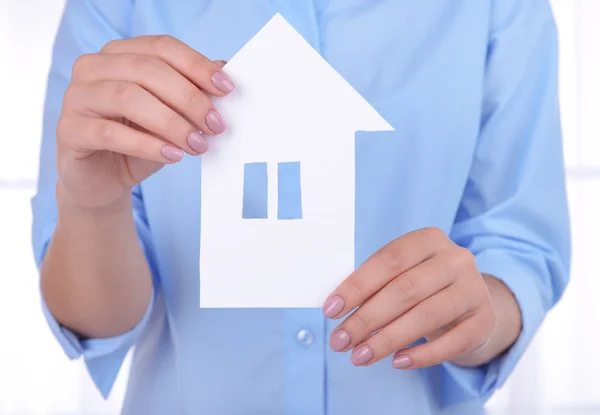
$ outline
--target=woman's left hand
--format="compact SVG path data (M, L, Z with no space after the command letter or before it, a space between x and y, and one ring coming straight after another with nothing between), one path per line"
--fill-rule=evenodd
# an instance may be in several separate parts
M473 254L467 249L457 246L442 231L435 228L425 228L407 234L393 241L378 251L344 281L328 298L323 307L324 314L330 318L340 318L356 309L331 335L330 346L334 351L346 351L352 349L351 360L354 365L370 365L394 353L393 366L398 369L421 368L451 360L460 363L461 359L489 342L496 325L496 316L486 282L478 270ZM427 343L409 347L414 342L425 336Z

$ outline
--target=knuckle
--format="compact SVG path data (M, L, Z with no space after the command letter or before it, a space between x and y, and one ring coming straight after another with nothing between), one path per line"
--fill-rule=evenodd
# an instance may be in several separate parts
M207 70L208 66L207 62L209 61L202 55L196 54L192 59L190 63L190 71L195 72L203 72Z
M443 241L443 240L447 239L447 235L440 229L436 227L429 227L421 229L421 234L432 243L439 243L439 241Z
M457 270L462 270L474 267L476 267L475 259L471 251L466 248L461 247L457 247L449 252L448 255L449 256L447 265L452 269Z
M397 292L398 299L403 302L411 303L416 301L419 293L419 288L417 283L413 278L407 277L409 278L396 278L394 285Z
M157 35L153 37L152 41L153 45L153 49L160 54L169 51L173 46L176 40L172 36L168 35Z
M183 123L183 118L178 114L174 112L173 113L167 116L165 122L165 127L166 131L170 131L174 130L176 131L180 130Z
M369 333L373 331L371 327L372 325L372 316L367 312L358 310L356 313L353 319L352 319L360 332L363 333Z
M365 298L366 291L364 287L355 279L350 278L346 280L347 284L347 288L351 291L352 291L354 297L360 299Z
M378 333L381 341L380 346L383 353L387 355L396 349L395 344L396 343L394 338L389 331L390 330L383 329L385 330L382 330Z
M74 84L70 84L65 91L64 95L63 96L63 111L68 109L71 108L75 100L75 96L77 95L77 91L78 87Z
M148 150L148 146L146 145L145 144L144 136L142 134L136 132L136 133L132 134L130 138L132 144L132 148L135 149L139 150L146 151Z
M131 64L132 68L138 73L142 75L147 73L149 71L153 70L156 66L157 62L153 57L146 55L137 55L132 57Z
M191 88L185 93L186 97L186 100L187 104L193 108L193 107L197 107L205 104L206 98L206 97L199 89L195 88Z
M374 259L381 263L384 267L388 269L393 270L398 268L402 261L402 256L398 250L391 248L386 248L388 249L383 249L379 251Z
M114 88L113 95L113 99L118 103L122 105L126 105L131 102L134 98L137 92L135 87L133 84L126 82L117 82Z
M101 53L113 53L119 50L120 45L122 41L118 39L116 39L110 41L104 45L101 49Z
M115 135L115 127L113 123L106 120L97 123L95 129L95 134L97 138L104 141L108 141L112 140Z
M56 131L56 138L57 142L67 142L70 136L70 133L73 123L70 117L61 114L57 122Z
M78 77L87 72L91 66L91 62L93 59L94 54L83 54L77 58L73 64L72 69L72 77Z
M475 257L471 251L468 248L460 247L458 249L458 255L465 266L476 266L476 262Z

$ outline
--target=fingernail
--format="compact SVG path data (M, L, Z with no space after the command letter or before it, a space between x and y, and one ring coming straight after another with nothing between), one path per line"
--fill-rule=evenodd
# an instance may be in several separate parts
M353 351L350 359L353 364L357 366L367 364L373 357L373 353L370 347L366 345L363 345Z
M338 296L334 296L325 302L322 309L325 316L329 318L333 318L337 315L343 310L344 306L344 302L342 298Z
M226 130L226 126L221 117L215 110L210 110L207 115L206 121L209 128L216 134L220 134Z
M393 367L397 369L405 369L411 366L412 362L411 358L407 355L398 355L397 357L393 358L392 363Z
M183 150L167 145L166 145L162 148L161 152L164 158L168 160L173 162L177 162L181 160L182 159L184 154Z
M212 82L215 87L224 93L228 93L234 90L235 86L231 79L227 74L222 71L216 71L212 77Z
M334 351L339 352L345 349L350 343L350 338L349 333L345 330L341 329L332 334L330 341L330 346Z
M208 147L207 141L203 138L201 134L195 131L194 131L189 134L188 139L188 143L191 148L196 152L201 154L207 151Z

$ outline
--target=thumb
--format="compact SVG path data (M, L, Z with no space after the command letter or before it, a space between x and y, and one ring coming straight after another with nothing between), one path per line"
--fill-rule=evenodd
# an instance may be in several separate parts
M226 61L222 60L215 60L217 61L212 61L221 68L223 68L227 63Z

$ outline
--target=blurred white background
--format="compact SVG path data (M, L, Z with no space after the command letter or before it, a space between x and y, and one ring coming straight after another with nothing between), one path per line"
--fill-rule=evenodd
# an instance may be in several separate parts
M65 0L0 0L0 207L0 278L2 282L0 293L0 415L115 414L119 411L127 374L126 364L109 400L103 401L92 385L81 362L69 362L47 328L40 309L37 275L30 247L30 201L35 189L44 93L53 39ZM600 257L597 236L600 232L600 101L600 0L552 0L559 29L561 52L561 94L569 193L573 230L573 258L572 281L561 303L548 317L541 331L509 382L488 404L492 415L509 414L600 414L600 302L596 299L600 291Z

